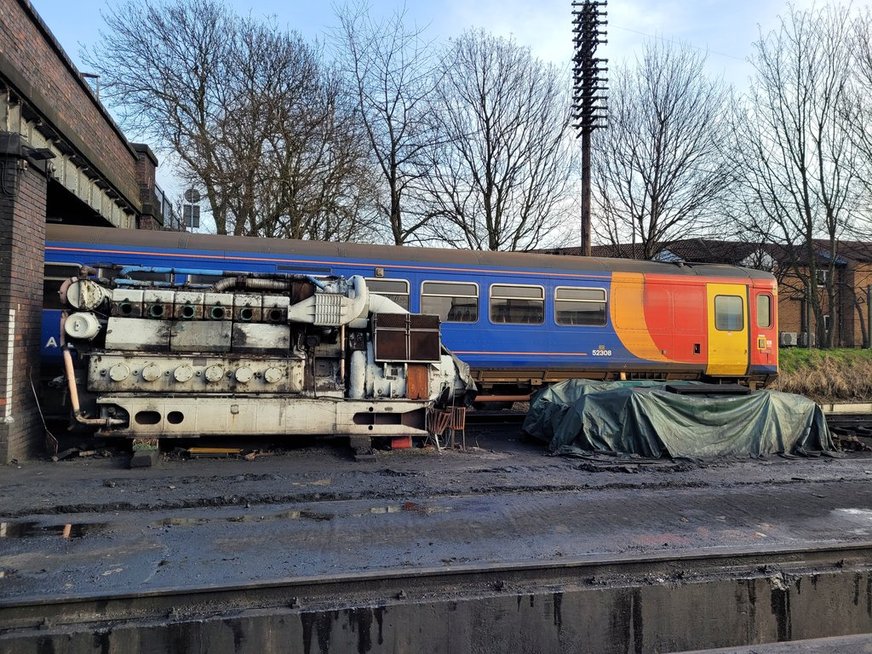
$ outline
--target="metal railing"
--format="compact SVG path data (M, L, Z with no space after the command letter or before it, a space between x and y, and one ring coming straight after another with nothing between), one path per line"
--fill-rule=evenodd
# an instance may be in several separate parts
M177 231L185 231L185 226L181 217L175 210L172 203L168 197L159 186L155 185L154 189L155 199L155 207L159 215L158 217L162 224L164 230Z

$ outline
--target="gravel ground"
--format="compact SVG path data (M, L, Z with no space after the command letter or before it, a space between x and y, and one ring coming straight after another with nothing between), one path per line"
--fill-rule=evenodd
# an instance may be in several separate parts
M488 429L468 439L478 445L465 451L405 450L379 452L373 461L357 462L340 442L310 442L252 460L163 457L158 468L128 470L126 455L28 463L3 467L0 501L0 600L38 596L140 591L172 586L215 584L386 569L470 565L478 563L565 560L569 558L726 547L780 547L811 543L872 539L872 457L866 454L819 458L646 463L614 459L584 460L549 456L543 445L522 439L514 428Z

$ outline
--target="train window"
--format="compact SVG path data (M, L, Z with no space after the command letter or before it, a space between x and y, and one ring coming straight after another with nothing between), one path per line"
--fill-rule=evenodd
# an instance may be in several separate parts
M138 281L151 282L166 282L168 283L173 281L173 273L156 272L140 270L133 270L125 278ZM111 268L101 267L98 270L98 276L107 279L113 280L120 277L119 270Z
M540 324L544 322L544 288L539 286L528 286L493 284L490 289L490 318L493 323L531 324Z
M421 300L421 312L427 314L438 314L442 322L478 322L478 286L474 283L440 282L427 281L422 283Z
M139 281L156 282L173 282L173 277L172 273L165 273L145 271L131 271L128 276L131 279Z
M408 311L409 308L409 281L397 279L373 278L366 278L367 287L370 291L386 297L401 306Z
M606 289L590 288L558 287L555 291L555 319L558 325L602 326L606 324Z
M772 326L772 318L771 305L772 299L770 295L766 294L757 295L757 326L761 328L768 328Z
M743 303L741 296L717 295L714 302L715 306L715 329L722 331L741 331L744 326Z
M200 274L189 274L187 277L187 283L200 285L213 284L224 278L224 275Z
M45 263L44 268L43 299L43 307L49 309L62 309L59 294L60 287L65 280L71 277L78 275L80 268L79 264L65 264Z

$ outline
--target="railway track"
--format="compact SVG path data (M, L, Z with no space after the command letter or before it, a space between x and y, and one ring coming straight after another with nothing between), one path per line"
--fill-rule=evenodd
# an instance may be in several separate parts
M872 404L867 403L855 404L823 404L822 407L826 415L828 424L832 432L842 438L858 437L866 441L872 438Z
M662 651L840 636L872 631L872 542L836 545L822 544L754 551L734 549L614 556L542 563L504 564L392 570L219 586L170 587L155 591L0 600L0 652L89 651L123 651L133 643L150 650L253 652L280 642L304 652L395 651L395 643L428 643L428 651L591 651Z

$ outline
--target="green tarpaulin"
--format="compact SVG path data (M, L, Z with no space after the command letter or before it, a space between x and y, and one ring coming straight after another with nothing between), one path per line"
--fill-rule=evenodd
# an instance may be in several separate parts
M684 395L667 391L663 382L594 382L586 380L570 380L543 389L533 399L523 427L525 432L549 443L550 451L560 454L625 454L648 458L714 458L728 456L762 456L774 454L803 454L834 450L833 443L822 411L815 403L805 397L773 391L758 391L745 395ZM669 385L677 387L695 382L676 382Z

